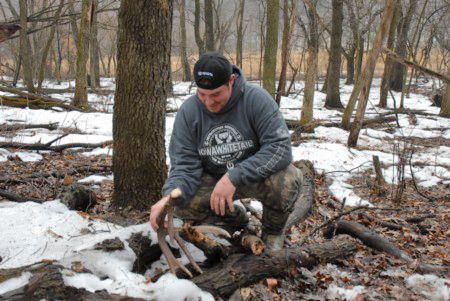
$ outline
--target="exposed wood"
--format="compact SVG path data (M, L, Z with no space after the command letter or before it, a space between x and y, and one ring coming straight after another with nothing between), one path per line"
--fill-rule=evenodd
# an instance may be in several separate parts
M236 254L231 256L224 261L213 268L192 279L192 281L202 289L210 292L215 296L219 296L223 298L228 298L234 291L240 287L246 287L268 277L273 278L283 277L289 275L292 267L303 267L310 268L322 262L332 262L339 258L345 258L356 252L356 247L355 243L346 239L339 239L330 241L323 244L310 245L302 248L289 248L274 252L264 254L260 256L252 255Z
M241 240L241 243L244 248L250 251L251 251L252 254L256 255L260 255L265 251L266 247L263 241L258 236L252 235L244 235Z

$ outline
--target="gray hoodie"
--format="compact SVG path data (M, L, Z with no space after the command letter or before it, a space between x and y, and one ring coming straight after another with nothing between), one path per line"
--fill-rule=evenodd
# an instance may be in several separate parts
M195 194L200 184L203 172L213 175L218 179L228 172L231 181L235 186L246 185L260 181L287 167L292 160L292 155L290 135L285 122L274 100L265 90L260 87L246 83L245 79L238 67L232 66L236 77L231 96L225 107L219 112L215 113L209 111L196 95L191 96L181 106L176 116L169 148L169 152L171 163L170 174L162 190L162 195L167 195L175 188L180 188L183 193L183 202L179 206L186 206Z

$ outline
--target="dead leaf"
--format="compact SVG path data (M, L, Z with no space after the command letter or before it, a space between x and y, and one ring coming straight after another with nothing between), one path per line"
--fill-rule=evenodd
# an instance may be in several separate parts
M63 181L63 185L66 185L67 186L72 184L73 182L73 177L70 175L68 175L66 174Z

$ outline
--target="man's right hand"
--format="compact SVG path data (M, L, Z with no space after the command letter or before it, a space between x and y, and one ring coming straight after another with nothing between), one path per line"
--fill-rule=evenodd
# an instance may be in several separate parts
M151 227L155 230L153 231L157 231L159 227L158 225L158 221L160 216L163 211L164 207L166 206L170 199L170 196L165 196L162 198L150 208L150 221Z

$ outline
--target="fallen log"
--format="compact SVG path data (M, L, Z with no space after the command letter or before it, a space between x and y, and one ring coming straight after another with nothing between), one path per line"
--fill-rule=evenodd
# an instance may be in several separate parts
M324 236L328 238L341 234L346 234L358 239L367 246L378 251L387 253L410 264L414 264L417 270L426 273L437 273L437 274L450 272L450 266L444 266L432 265L424 263L419 263L408 255L408 254L402 251L388 240L377 233L357 222L347 221L341 220L329 226L324 232Z
M289 129L294 130L293 136L297 132L304 132L311 133L317 127L321 126L326 127L341 127L341 122L325 122L321 120L314 121L305 125L301 125L298 120L286 120L286 123ZM363 120L363 127L371 126L372 125L387 122L391 122L396 120L396 118L391 116L389 117L381 116L383 117L379 117L368 119Z
M56 130L58 126L58 123L50 123L48 124L14 124L10 125L6 124L1 124L0 127L0 131L13 131L27 129L34 129L39 128L51 130Z
M14 142L0 142L0 148L16 148L30 150L39 150L50 151L61 152L66 149L73 148L93 148L104 147L113 143L112 139L104 142L98 143L71 143L54 146L49 145L48 143L46 144L39 143L33 144Z
M11 201L22 203L25 202L29 202L42 203L47 201L45 200L40 199L23 197L19 195L18 195L3 189L0 189L0 196L7 199Z
M94 110L90 108L84 109L79 108L65 103L59 100L48 100L27 98L14 96L0 96L0 105L21 108L39 109L52 110L55 106L67 110L77 111L84 112L94 112Z
M248 286L268 277L273 278L284 277L301 267L310 268L322 262L332 262L340 258L348 257L356 251L356 243L348 239L335 239L322 244L311 245L300 248L288 248L278 251L269 253L265 253L259 256L254 255L236 254L232 255L216 266L200 275L193 278L192 281L202 289L207 291L217 297L226 298L232 295L235 290L239 288Z

